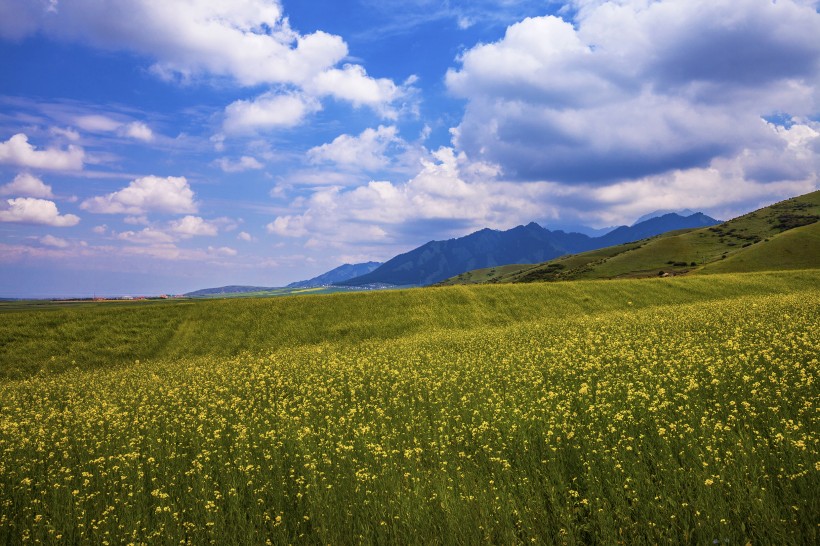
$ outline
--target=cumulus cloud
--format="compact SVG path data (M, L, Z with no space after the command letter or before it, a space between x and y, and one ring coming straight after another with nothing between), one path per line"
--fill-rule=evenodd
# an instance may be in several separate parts
M258 170L264 168L264 165L255 158L251 156L243 156L237 160L234 160L224 157L217 160L216 163L223 172L230 173L243 172L249 170Z
M27 197L7 199L4 205L0 203L0 222L9 222L47 225L55 227L70 227L78 224L80 220L78 216L71 214L60 215L57 206L53 201Z
M223 257L230 257L237 256L238 252L234 249L229 247L216 247L208 246L208 252L213 255Z
M344 134L336 138L331 142L312 148L307 152L307 156L310 161L316 163L329 162L345 167L354 167L366 170L375 170L387 166L390 160L386 155L389 146L404 142L398 136L398 132L395 126L380 126L376 129L367 128L358 136Z
M185 177L167 177L147 176L133 180L127 187L104 196L93 197L82 202L81 208L94 213L140 215L150 212L176 213L180 214L197 212L197 205L194 199L194 193L191 189Z
M252 100L241 100L233 102L225 110L224 130L228 133L250 133L255 131L276 128L289 128L299 125L309 115L322 109L319 101L307 95L298 93L279 94L268 92Z
M494 43L478 45L460 56L461 68L448 71L446 82L451 92L468 101L464 116L455 136L455 144L473 158L498 164L509 177L521 180L549 180L570 183L609 183L682 169L704 167L717 157L734 155L746 149L766 149L780 144L759 120L769 114L812 115L817 111L820 76L820 16L814 8L793 0L762 2L755 0L666 0L662 1L622 0L617 2L579 1L574 22L550 16L529 18L509 27L503 39Z
M146 142L151 142L155 138L152 129L142 122L132 122L123 126L121 129L125 136L138 140Z
M218 227L213 223L207 221L200 217L189 215L170 223L170 231L178 235L186 238L196 236L214 236L218 234Z
M302 206L303 213L278 216L266 226L269 233L284 237L311 238L312 244L366 242L405 243L433 232L448 234L463 234L464 230L482 227L509 227L511 222L535 217L542 212L532 194L539 191L539 184L521 185L493 181L496 171L490 166L468 162L464 155L456 155L452 148L441 148L423 163L420 173L405 183L394 183L386 181L372 181L366 185L346 190L339 187L324 188L314 192Z
M13 181L1 186L0 187L0 196L12 195L26 197L31 197L47 199L53 199L54 197L51 186L47 185L39 178L28 173L20 173L15 177Z
M74 123L80 128L89 132L96 133L115 133L121 136L126 137L145 142L149 142L153 141L155 137L153 132L149 126L142 122L136 121L129 122L117 120L101 114L89 114L74 117Z
M349 101L356 106L369 106L381 111L385 117L396 118L396 112L387 106L407 92L398 86L391 80L382 78L376 79L369 77L363 67L359 65L346 64L341 69L335 68L327 70L318 74L306 85L307 89L320 96L331 96L337 99Z
M176 242L198 236L216 236L220 230L217 224L224 224L226 219L220 219L213 221L209 221L197 216L187 215L182 218L159 225L153 225L146 227L139 231L129 230L114 234L116 239L137 245L152 247L164 252L171 250L175 255L177 249L175 245Z
M70 246L70 242L62 238L56 237L49 234L39 238L40 243L47 246L58 248L66 248Z
M161 230L149 227L147 227L142 230L137 232L133 231L127 231L117 234L117 239L131 243L152 245L173 243L175 238L171 235Z
M253 237L248 233L243 231L237 235L237 239L242 241L249 242L253 241Z
M27 135L19 133L11 137L8 141L0 142L0 164L8 164L23 167L50 170L82 170L85 154L82 148L70 144L65 150L50 148L39 150L29 143Z

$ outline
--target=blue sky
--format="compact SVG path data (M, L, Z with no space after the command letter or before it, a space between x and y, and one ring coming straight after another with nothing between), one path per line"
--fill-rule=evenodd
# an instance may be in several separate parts
M689 208L725 219L784 198L818 189L820 161L820 14L815 0L575 0L569 1L277 0L0 0L0 296L178 293L222 284L280 285L310 277L345 263L386 259L431 240L460 236L485 227L505 229L534 220L547 228L602 227L631 223L652 210Z

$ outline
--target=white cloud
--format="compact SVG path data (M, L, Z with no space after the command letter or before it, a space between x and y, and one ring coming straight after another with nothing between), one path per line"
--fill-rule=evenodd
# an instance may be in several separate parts
M69 227L78 224L80 220L78 216L71 214L60 215L56 204L52 201L26 197L7 199L4 205L0 203L0 222L9 222L48 225L55 227Z
M74 123L82 129L94 133L111 133L116 132L118 135L146 142L152 142L155 138L154 134L149 126L142 122L136 121L129 122L117 120L107 116L99 114L88 114L74 117Z
M87 115L77 116L74 119L74 123L80 128L86 131L94 133L107 132L114 132L122 126L122 122L117 121L107 116L96 114L91 114Z
M0 187L0 195L10 195L48 199L54 198L51 186L47 185L40 179L28 173L20 173L15 177L13 181Z
M304 204L296 203L294 208L303 208L303 213L278 216L266 226L269 233L285 237L310 238L312 245L366 242L406 243L419 237L428 237L433 229L440 235L464 234L465 230L483 227L508 227L515 221L528 221L543 212L533 195L542 190L539 184L513 184L493 181L497 173L491 166L469 163L464 155L457 156L451 148L441 148L423 163L421 172L405 183L393 183L385 181L372 181L366 185L348 190L334 187L317 190Z
M264 165L255 158L251 156L243 156L237 160L234 160L224 157L217 160L216 163L223 172L230 173L243 172L249 170L256 170L264 168Z
M817 181L784 181L761 183L743 178L741 173L724 170L718 166L678 171L636 180L625 181L605 187L573 188L563 196L562 214L573 214L583 222L598 227L631 223L641 215L654 210L689 208L704 212L720 219L727 219L786 198L807 193L818 189Z
M225 257L232 257L238 255L238 253L235 249L228 247L216 247L208 246L208 253L218 256Z
M291 172L281 178L281 182L276 185L270 192L271 197L278 198L282 198L295 186L305 186L309 187L324 186L355 186L367 181L367 177L363 178L359 175L348 170L334 169L322 169L320 170L307 168Z
M95 213L141 215L150 211L181 214L188 213L196 213L197 205L194 201L194 193L191 189L185 177L167 177L147 176L133 180L126 188L110 194L87 199L81 204L81 208Z
M174 237L163 231L151 227L147 227L142 230L137 232L131 231L127 231L117 234L117 239L131 243L149 245L174 243Z
M604 184L682 169L701 168L717 157L734 155L745 149L766 149L780 145L759 119L775 112L806 116L815 115L819 108L820 64L820 16L814 8L794 1L764 2L756 0L620 0L616 2L579 1L574 22L549 16L529 18L509 27L502 41L474 46L460 57L461 68L447 72L447 88L468 102L454 144L474 159L500 164L509 178Z
M253 241L253 237L248 233L243 231L237 235L237 239L242 241L249 242Z
M228 133L249 133L259 130L265 130L279 128L289 128L300 124L306 116L321 110L321 105L316 99L302 94L292 93L283 95L270 92L262 95L252 100L238 100L226 107L223 128Z
M94 227L92 230L95 234L103 235L103 234L107 233L108 229L108 225L102 224L104 225L99 225Z
M331 96L337 99L348 101L356 106L369 106L381 111L385 117L396 118L396 113L387 106L407 92L398 86L391 80L382 78L376 79L369 77L363 67L359 65L346 64L341 69L335 68L327 70L318 74L306 85L306 89L320 96Z
M368 170L375 170L387 166L391 160L385 155L390 145L404 143L397 135L398 131L395 126L380 126L376 129L368 128L362 132L359 136L341 135L331 142L310 149L307 153L308 159L314 163L325 162L335 163L340 166L353 167Z
M121 129L124 135L128 137L146 142L151 142L155 138L152 130L145 124L141 122L132 122L123 126Z
M64 150L49 148L42 150L38 150L28 142L28 136L22 133L18 133L5 142L0 142L0 164L4 163L24 167L51 170L82 170L85 154L82 148L70 145Z
M154 249L159 257L174 259L184 256L185 259L205 258L205 253L201 250L188 250L182 251L175 246L175 242L198 236L217 236L219 229L217 223L225 223L226 219L219 219L212 222L196 216L188 215L182 218L168 222L163 227L149 226L137 231L129 230L115 234L116 239L137 245L144 249ZM152 255L148 250L141 250L140 253L147 252Z
M226 137L221 132L210 137L210 141L213 145L215 151L219 152L223 152L225 148L224 142Z
M44 245L53 247L58 248L66 248L70 246L70 244L67 240L50 235L46 235L38 239L40 243Z
M130 225L148 225L150 222L147 215L141 215L137 216L126 216L123 220L124 223Z
M181 219L170 222L170 231L185 238L196 236L214 236L218 234L218 227L214 224L207 221L200 217L188 215Z
M66 128L52 127L50 130L51 134L56 136L61 137L69 141L74 142L79 141L80 137L79 133L75 130L70 128Z

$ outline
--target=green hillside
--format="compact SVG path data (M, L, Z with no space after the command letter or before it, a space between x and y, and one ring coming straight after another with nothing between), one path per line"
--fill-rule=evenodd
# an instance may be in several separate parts
M523 271L537 266L537 264L509 264L507 265L484 268L468 271L436 284L437 286L467 285L492 283L496 282L501 278L505 278Z
M767 271L820 268L820 221L815 223L786 231L775 236L767 242L750 247L742 252L735 253L722 260L708 264L697 270L698 274L740 272L747 271Z
M721 272L738 272L814 268L820 267L820 251L817 222L820 217L820 190L812 193L786 200L709 228L674 231L640 241L560 258L532 266L506 266L510 272L490 275L480 272L469 272L441 283L447 285L479 282L504 283L596 279L629 278ZM495 269L500 273L504 268Z

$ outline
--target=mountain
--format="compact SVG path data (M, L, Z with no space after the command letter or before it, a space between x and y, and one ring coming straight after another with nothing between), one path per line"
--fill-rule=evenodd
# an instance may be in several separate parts
M671 213L675 213L681 216L690 216L696 212L689 209L663 209L661 210L657 210L646 214L637 219L633 225L640 223L653 218L662 216Z
M718 221L699 213L686 217L675 214L669 214L630 226L622 226L600 237L592 237L582 234L548 230L533 222L525 226L518 226L506 231L484 229L461 238L444 241L431 241L409 252L396 256L371 272L336 284L343 286L359 286L378 283L402 286L433 284L466 271L510 264L531 264L553 259L565 255L608 246L621 242L637 240L673 229L682 229L717 224Z
M267 287L244 286L234 285L226 286L214 288L203 289L183 294L187 297L199 297L226 294L237 294L251 292L257 292L273 290L273 288Z
M448 279L440 284L456 284L528 282L589 279L628 278L690 274L702 274L820 268L820 190L815 192L783 201L717 225L704 228L672 231L636 242L621 244L557 258L541 264L499 267L488 270L469 271Z
M661 216L652 217L644 221L637 223L630 227L622 226L602 236L595 239L596 243L595 248L602 248L632 242L675 230L707 227L715 225L721 222L701 213L694 213L685 217L675 213L668 213Z
M299 281L288 284L286 288L307 288L327 286L354 278L371 272L383 264L379 262L367 262L356 264L345 264L325 273L308 280Z

